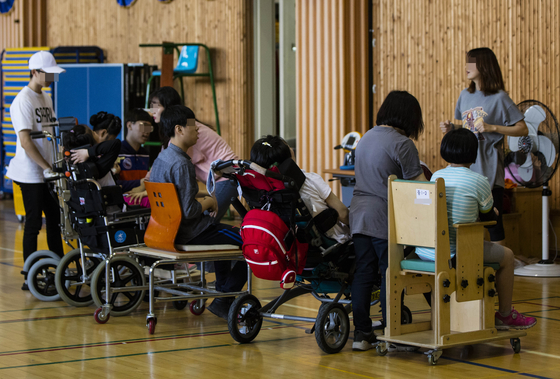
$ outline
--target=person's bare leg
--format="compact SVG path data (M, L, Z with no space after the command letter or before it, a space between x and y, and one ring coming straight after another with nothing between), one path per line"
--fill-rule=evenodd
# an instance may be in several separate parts
M514 255L511 249L504 247L504 255L503 259L500 263L500 268L496 273L496 287L499 298L499 312L503 315L509 315L512 308L513 285L514 281Z

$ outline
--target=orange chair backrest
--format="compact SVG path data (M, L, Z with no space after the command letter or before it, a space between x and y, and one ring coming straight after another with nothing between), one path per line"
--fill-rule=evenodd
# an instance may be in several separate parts
M144 241L147 247L163 250L177 252L174 242L181 222L182 216L181 208L175 187L173 183L155 183L146 181L145 185L151 208L151 217L144 237Z

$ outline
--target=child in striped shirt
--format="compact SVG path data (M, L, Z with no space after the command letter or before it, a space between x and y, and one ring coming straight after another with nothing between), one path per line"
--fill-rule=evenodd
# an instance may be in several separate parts
M493 205L493 200L490 185L487 178L470 170L470 166L477 160L478 140L474 133L467 129L461 128L447 132L441 143L440 153L443 159L448 162L449 166L434 173L430 181L434 181L438 178L443 178L445 182L451 256L454 257L456 250L456 230L452 224L476 222L479 216L484 220L495 218L497 212ZM511 249L496 243L484 241L484 262L500 264L500 268L496 273L496 287L499 294L499 310L495 313L496 328L500 330L515 329L526 329L534 326L537 322L535 318L522 315L512 307L512 301L514 274L514 256ZM435 252L433 248L418 247L415 252L422 260L435 261Z

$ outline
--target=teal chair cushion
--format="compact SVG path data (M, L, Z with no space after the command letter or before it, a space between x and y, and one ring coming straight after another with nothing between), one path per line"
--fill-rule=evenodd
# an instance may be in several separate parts
M429 272L435 272L435 262L430 261L426 261L419 259L408 259L400 261L400 265L402 270L409 270ZM485 263L485 266L492 267L496 272L500 267L498 263Z

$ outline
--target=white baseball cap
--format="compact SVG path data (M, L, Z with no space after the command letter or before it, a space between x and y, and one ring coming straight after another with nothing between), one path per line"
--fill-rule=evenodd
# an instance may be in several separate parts
M47 73L65 73L65 70L59 67L56 62L54 56L50 52L44 51L39 51L31 56L29 60L29 70L41 70Z

